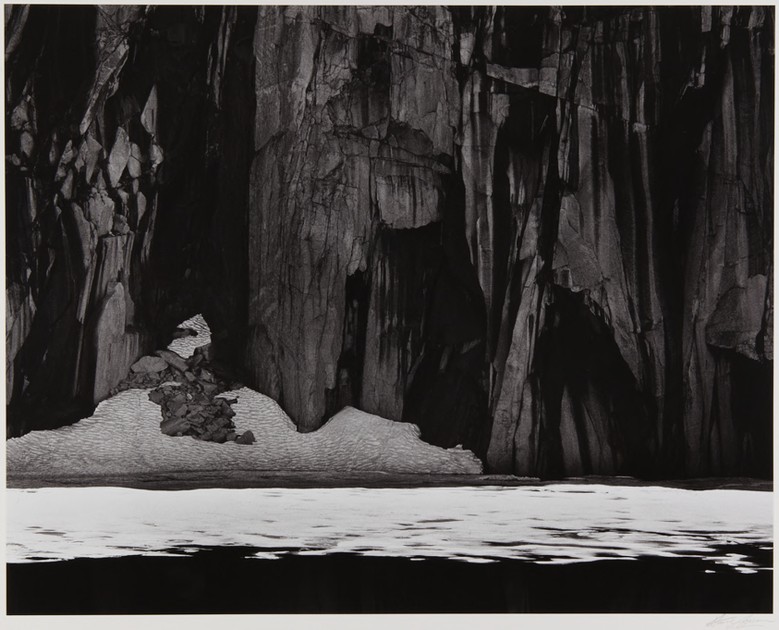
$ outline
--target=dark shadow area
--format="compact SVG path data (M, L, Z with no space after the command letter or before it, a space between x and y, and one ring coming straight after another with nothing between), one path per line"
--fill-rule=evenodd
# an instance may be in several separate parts
M508 67L536 68L540 65L543 53L542 48L544 33L544 21L549 7L535 6L507 6L497 8L495 18L495 25L493 37L495 50L492 61Z
M624 360L600 309L595 302L586 303L584 295L556 287L539 342L537 373L543 404L538 433L538 465L542 478L559 478L567 475L590 474L597 470L610 474L624 474L651 479L657 446L651 422L651 399L637 388L634 376Z
M742 445L742 474L763 479L773 479L773 362L763 363L733 353L730 365L731 389L732 404L735 416L741 419L740 425Z
M277 560L250 559L243 556L256 550L241 548L202 549L190 557L132 557L98 560L91 559L7 565L9 614L312 613L473 613L543 612L570 613L603 612L639 613L770 612L772 607L772 571L743 574L709 561L689 558L598 561L566 565L543 565L512 561L478 564L447 560L370 557L340 554L321 556L285 556ZM771 562L772 551L730 546L717 551L743 553L763 564Z
M453 177L448 186L443 226L425 227L430 240L421 246L437 254L429 263L431 281L426 291L426 303L424 307L424 342L423 349L410 374L404 402L403 420L420 426L422 440L446 448L462 445L484 459L489 441L490 421L484 369L486 315L484 300L474 269L468 264L467 243L462 232L465 219L464 194L461 182ZM408 257L401 249L398 257Z

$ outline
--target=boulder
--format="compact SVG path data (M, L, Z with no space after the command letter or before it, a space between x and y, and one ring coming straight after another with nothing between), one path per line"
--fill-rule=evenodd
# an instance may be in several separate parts
M186 362L181 356L174 352L169 350L159 350L156 354L167 362L170 366L175 368L183 373L188 371L189 368Z
M210 396L210 397L216 395L219 391L219 387L217 384L205 382L201 382L200 385L205 395Z
M168 367L168 363L163 358L152 356L144 356L131 366L132 372L139 373L158 373L163 371Z
M253 434L252 431L246 431L235 439L236 443L241 444L252 444L256 441Z
M185 434L191 427L191 423L185 418L175 417L171 417L162 421L160 426L162 433L172 436L180 436Z

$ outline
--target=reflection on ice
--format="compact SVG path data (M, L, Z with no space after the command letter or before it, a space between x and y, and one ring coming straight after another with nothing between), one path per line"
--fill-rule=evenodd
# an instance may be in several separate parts
M307 554L352 553L361 555L460 559L470 562L515 559L552 564L646 557L705 557L723 567L749 572L759 569L739 548L730 553L722 553L723 545L771 546L772 493L741 490L695 491L661 487L589 486L591 493L580 493L581 487L562 484L540 487L483 487L379 489L352 488L306 489L209 489L169 492L113 488L75 488L8 491L8 562L26 562L38 558L106 557L139 554L190 553L203 546L237 546L251 548L262 558L290 553Z

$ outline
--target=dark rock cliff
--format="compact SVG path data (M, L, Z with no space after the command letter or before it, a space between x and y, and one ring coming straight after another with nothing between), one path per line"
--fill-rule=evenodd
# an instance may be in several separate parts
M6 10L6 118L7 366L9 435L70 422L107 394L135 359L163 341L178 321L200 310L210 322L220 357L244 369L249 384L278 400L303 431L311 431L346 404L420 426L423 438L438 445L471 447L493 471L550 477L592 473L648 476L771 475L774 14L772 7L619 8L615 7L39 7L8 6Z

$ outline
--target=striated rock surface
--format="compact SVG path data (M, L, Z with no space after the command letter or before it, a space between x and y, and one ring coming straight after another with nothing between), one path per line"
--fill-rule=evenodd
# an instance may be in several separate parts
M418 425L423 439L446 448L461 444L477 453L492 471L551 477L592 473L651 476L771 475L774 10L770 7L177 7L13 7L6 22L8 160L7 371L11 433L23 431L27 412L100 393L93 368L110 347L120 349L110 365L128 367L186 316L202 311L213 329L212 354L246 370L246 382L279 402L302 432L312 431L345 406ZM113 287L122 286L123 312Z
M612 8L341 8L262 8L255 33L256 116L249 219L249 333L246 360L260 389L279 400L303 430L315 429L330 412L345 404L419 424L424 438L448 446L461 441L483 455L492 471L551 476L591 473L680 474L767 473L769 459L758 443L770 437L766 405L736 393L750 377L766 382L771 370L770 297L772 201L772 11L762 8L714 9Z
M202 188L185 192L203 174L181 158L197 152L198 134L193 111L204 118L197 96L202 85L191 78L208 50L207 25L192 9L159 9L136 6L28 7L7 7L6 33L7 188L6 207L7 244L6 287L8 299L7 348L8 434L17 435L31 429L56 426L87 414L125 375L129 366L158 343L183 318L194 311L192 286L184 277L204 236L201 228L192 229L186 218L203 214L192 206L192 198L202 198ZM178 169L160 170L166 150L179 157Z

